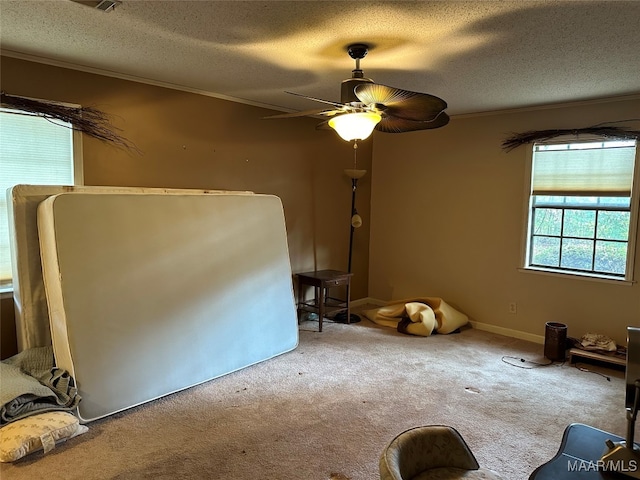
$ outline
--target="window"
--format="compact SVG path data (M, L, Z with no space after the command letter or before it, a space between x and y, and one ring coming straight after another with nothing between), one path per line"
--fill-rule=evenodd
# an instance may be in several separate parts
M18 184L71 185L81 183L81 162L80 155L74 162L74 152L81 152L80 143L81 135L73 131L68 123L50 121L38 116L14 110L0 109L0 282L0 290L10 290L12 277L8 227L7 192L10 187Z
M598 139L572 142L535 144L532 151L531 176L524 267L528 269L603 278L632 281L632 277L638 209L638 197L634 188L636 165L636 140Z

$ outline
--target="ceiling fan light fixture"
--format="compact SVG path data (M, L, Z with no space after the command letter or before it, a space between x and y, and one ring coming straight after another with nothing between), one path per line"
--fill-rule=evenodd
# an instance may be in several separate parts
M333 117L317 125L316 129L332 128L346 141L363 140L369 137L374 129L386 133L398 133L439 128L448 124L449 118L445 111L447 104L443 99L429 94L416 92L374 83L372 79L365 78L360 66L360 60L366 55L369 48L368 44L350 44L347 49L348 55L356 61L356 67L352 72L352 77L341 82L341 97L340 103L290 92L285 92L328 105L323 109L309 110L273 115L265 118L286 118L319 115Z
M334 117L328 122L329 126L335 130L341 138L347 141L358 140L363 140L369 137L375 127L382 119L381 115L375 112L357 112L339 115Z

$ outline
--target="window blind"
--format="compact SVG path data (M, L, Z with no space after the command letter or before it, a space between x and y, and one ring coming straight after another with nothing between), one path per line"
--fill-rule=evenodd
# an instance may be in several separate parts
M12 277L8 227L7 197L8 189L18 184L55 185L74 185L73 132L70 124L59 122L54 123L41 117L11 110L1 109L0 115L0 286L10 285Z
M533 156L532 177L532 195L555 195L559 194L593 196L630 196L633 180L633 174L635 159L635 145L610 147L603 143L600 147L578 148L574 149L568 144L546 150L541 146L536 146Z

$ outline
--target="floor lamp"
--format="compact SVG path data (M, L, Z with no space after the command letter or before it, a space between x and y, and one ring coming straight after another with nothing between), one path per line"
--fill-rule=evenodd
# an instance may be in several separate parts
M344 169L345 175L351 179L352 189L351 207L350 228L348 259L348 272L352 273L352 265L353 243L354 233L356 229L362 226L362 218L358 213L355 205L358 180L364 176L367 172L366 170L358 169L356 167L356 162L357 142L354 142L354 169ZM334 320L345 324L347 320L345 311L337 314ZM351 314L350 319L350 323L355 323L360 321L360 317L355 314Z

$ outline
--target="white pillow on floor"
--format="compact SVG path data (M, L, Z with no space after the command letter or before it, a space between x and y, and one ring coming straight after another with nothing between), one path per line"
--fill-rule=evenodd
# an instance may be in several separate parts
M0 462L13 462L29 454L43 449L45 454L54 448L56 444L88 431L87 427L79 424L78 418L67 412L53 411L44 413L32 415L5 425L0 429Z

